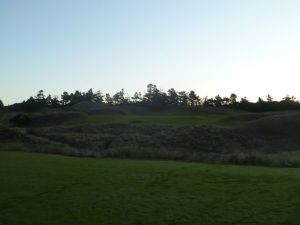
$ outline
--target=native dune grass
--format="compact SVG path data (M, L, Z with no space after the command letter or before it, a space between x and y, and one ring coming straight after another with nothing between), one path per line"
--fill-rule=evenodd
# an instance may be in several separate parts
M195 109L175 108L159 111L142 107L120 106L104 106L100 104L81 103L76 105L59 109L46 109L36 112L23 114L29 118L31 124L21 125L12 124L8 122L19 113L11 112L1 112L0 119L2 126L0 133L11 133L10 138L1 137L0 149L54 153L75 156L96 157L141 158L181 160L217 163L244 164L273 166L300 167L300 113L296 111L268 112L264 113L252 113L221 108L214 108L204 107Z

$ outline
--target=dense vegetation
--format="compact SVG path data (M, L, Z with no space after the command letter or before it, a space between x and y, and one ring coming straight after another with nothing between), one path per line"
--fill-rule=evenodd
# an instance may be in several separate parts
M251 113L228 110L223 111L213 108L203 108L196 111L185 110L150 111L146 107L118 106L106 106L96 103L83 102L74 105L56 109L45 109L31 113L5 112L0 113L0 150L9 150L43 152L76 156L95 157L142 158L181 160L220 163L261 165L293 167L300 167L300 161L299 146L300 112L283 112Z
M146 106L155 109L163 109L171 107L189 107L196 108L202 106L221 107L225 107L250 111L264 111L283 110L300 109L300 102L293 96L286 95L281 101L273 101L272 97L268 95L266 100L259 98L257 102L255 103L248 101L246 97L244 97L239 100L236 94L232 94L228 97L222 97L218 95L213 98L204 97L204 98L199 97L193 90L188 92L184 91L176 91L173 87L166 92L164 92L152 84L147 84L147 91L143 94L139 92L135 92L134 96L131 97L125 93L123 89L111 96L109 93L103 95L100 90L95 93L91 89L86 92L81 92L77 90L73 93L63 92L60 98L57 96L52 97L51 95L45 96L44 91L40 90L35 97L31 97L27 100L21 103L16 103L6 108L19 111L25 110L26 111L32 111L37 110L43 107L56 108L76 104L82 102L93 102L111 105L137 105ZM0 109L3 108L3 104L0 99Z
M221 163L295 167L300 167L300 114L298 110L299 104L294 97L287 97L279 102L273 101L269 95L266 102L260 99L257 103L249 103L244 97L240 102L234 93L228 98L222 98L218 96L213 99L201 98L193 92L178 92L171 88L166 94L160 90L154 85L150 84L145 94L136 93L132 98L126 97L123 89L111 97L107 93L104 97L99 91L95 93L91 90L85 93L77 92L69 94L64 92L60 100L56 97L45 96L42 90L35 96L22 103L4 107L0 112L0 150L15 150L54 153L74 156L165 159Z
M219 225L229 224L244 225L248 224L263 225L298 225L300 220L300 197L299 193L300 177L299 169L289 169L211 165L178 162L131 160L119 160L111 159L101 160L84 159L46 155L9 152L0 152L0 225L30 225L34 224L53 225L75 224L80 225L106 224L115 225L180 225L184 224L197 225Z

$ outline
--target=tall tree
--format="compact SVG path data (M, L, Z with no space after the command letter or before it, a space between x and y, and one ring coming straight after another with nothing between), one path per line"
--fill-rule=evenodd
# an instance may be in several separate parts
M63 105L66 105L70 103L71 101L71 97L68 92L63 92L63 94L61 96L61 100Z
M113 105L113 99L108 92L105 96L105 101L106 103L111 105L112 103Z
M222 104L226 106L230 105L230 98L226 97L223 97L222 102L224 103Z
M187 91L182 91L178 92L178 100L179 104L183 106L187 106L188 104L188 99L189 101L188 94L185 92Z
M197 96L195 92L193 90L191 91L190 91L188 96L189 98L189 103L191 106L195 106L199 104L199 99L200 101L199 96Z
M93 101L95 96L92 89L89 89L87 93L85 95L85 100L87 101L91 101L89 102Z
M170 105L177 106L179 103L179 98L178 94L174 88L172 88L168 90L168 102Z
M41 105L43 106L47 104L46 101L45 97L44 92L43 90L39 90L35 98L36 102Z
M128 100L127 96L126 98L125 95L124 89L120 89L122 90L118 92L113 95L113 100L114 104L119 105L125 104L129 103Z
M144 102L150 104L153 102L153 97L154 99L155 94L159 93L159 89L158 91L157 86L150 83L150 84L147 85L147 92L144 94L143 99Z
M76 90L74 94L72 92L70 95L71 99L71 103L78 103L84 100L84 97L82 93L78 90Z
M52 96L49 94L46 98L46 100L45 98L46 104L47 106L51 106L52 104Z
M273 99L269 93L267 96L267 102L273 102Z
M223 100L221 96L220 95L216 95L218 96L215 96L214 103L215 106L219 107L223 105Z
M215 106L215 100L212 98L205 97L203 102L203 106Z
M264 103L264 101L260 96L257 101L257 103Z
M51 106L54 107L59 107L60 106L60 102L58 98L58 96L54 96L51 101Z
M143 100L141 92L135 92L132 98L131 98L134 104L135 103L139 103Z
M43 90L39 90L36 96L37 101L38 100L43 99L45 99L44 91Z
M0 100L0 110L4 108L4 105L1 99Z
M249 103L249 99L248 101L247 97L243 97L242 99L241 97L240 103L243 104L248 104Z
M97 91L94 95L94 102L101 103L103 103L103 96L101 92L102 91Z
M154 108L159 109L165 106L168 102L168 98L167 94L158 89L156 85L150 84L148 84L147 87L147 91L144 95L143 98L143 102L148 105L153 107Z
M281 100L284 102L293 103L297 102L297 100L295 96L291 96L287 95Z
M233 93L232 93L229 98L230 100L230 105L235 105L237 102L237 95Z
M30 97L24 104L24 110L27 111L33 111L39 109L41 106L41 104L37 102L37 100L32 97Z

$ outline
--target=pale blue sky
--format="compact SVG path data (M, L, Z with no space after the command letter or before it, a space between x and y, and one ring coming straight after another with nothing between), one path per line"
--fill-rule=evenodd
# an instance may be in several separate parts
M263 97L269 93L277 98L290 94L300 98L299 78L300 74L300 0L294 0L105 0L0 0L0 98L7 104L22 100L36 93L39 89L43 89L46 93L59 94L64 91L86 90L90 88L112 93L122 88L131 95L134 91L145 91L147 83L154 83L164 90L173 87L178 90L194 90L201 96L228 95L233 92L241 97L246 96L254 100L259 96Z

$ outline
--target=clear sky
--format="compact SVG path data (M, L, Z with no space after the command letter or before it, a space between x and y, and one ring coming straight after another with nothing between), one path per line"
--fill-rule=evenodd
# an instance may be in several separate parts
M154 83L164 90L173 87L177 90L194 90L201 96L229 95L232 91L240 97L247 96L253 101L259 96L265 97L268 93L279 99L287 94L300 96L300 0L294 0L105 0L0 0L0 98L6 104L26 99L41 89L48 93L60 95L64 90L69 91L93 89L112 93L123 88L131 95L134 91L145 91L147 83Z

